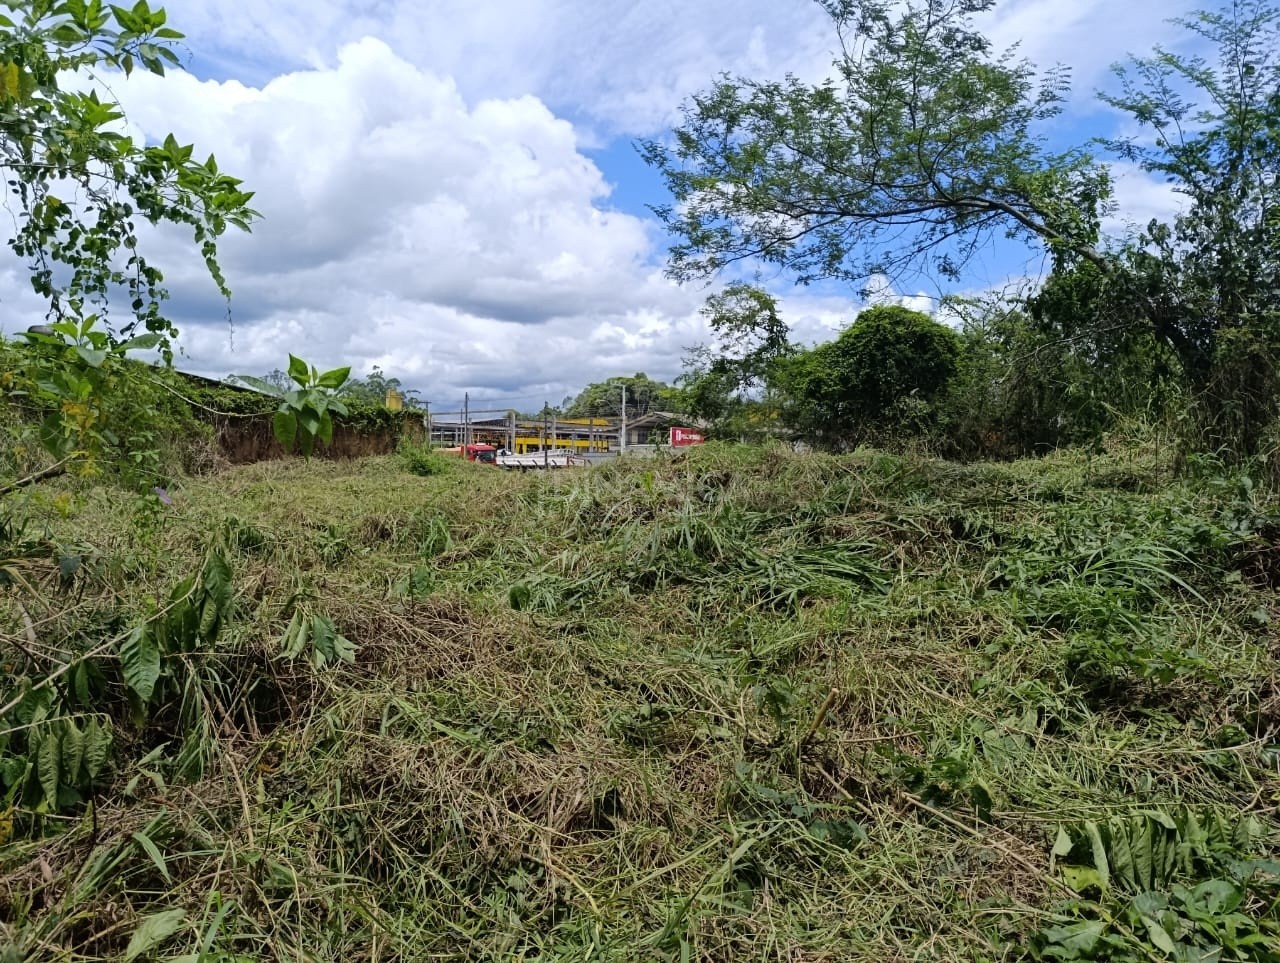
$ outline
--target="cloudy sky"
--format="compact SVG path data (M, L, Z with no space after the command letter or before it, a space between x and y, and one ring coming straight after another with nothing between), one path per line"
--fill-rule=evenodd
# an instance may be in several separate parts
M153 139L170 131L245 180L264 218L251 235L227 238L222 261L234 293L230 314L176 233L160 238L187 369L208 374L261 373L284 366L290 351L324 366L350 363L359 374L378 364L444 411L457 408L469 390L473 406L536 408L574 393L587 382L639 370L668 381L679 373L682 350L706 337L696 310L709 291L701 286L678 287L662 276L666 240L645 206L665 200L662 185L634 154L635 139L662 136L678 118L679 103L726 71L761 77L793 73L816 80L828 74L834 38L820 6L809 0L367 0L169 0L169 22L186 33L186 71L159 79L141 73L114 86L136 131ZM1190 6L1180 0L1004 0L985 21L992 36L1042 64L1072 64L1077 92L1061 132L1112 133L1120 119L1101 112L1092 96L1112 62L1177 35L1165 20ZM778 289L786 315L802 340L817 340L850 320L858 305L853 291ZM1127 170L1118 190L1125 212L1140 221L1169 205L1167 190ZM965 282L978 289L1040 267L1035 256L1020 265L994 255ZM0 295L21 287L21 266L0 264ZM937 296L937 288L897 294Z

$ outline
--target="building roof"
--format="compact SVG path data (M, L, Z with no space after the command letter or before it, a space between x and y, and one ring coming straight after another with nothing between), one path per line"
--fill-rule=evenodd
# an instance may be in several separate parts
M703 427L704 423L700 420L686 415L669 412L653 411L634 418L628 418L627 423L628 430L639 428L680 426Z

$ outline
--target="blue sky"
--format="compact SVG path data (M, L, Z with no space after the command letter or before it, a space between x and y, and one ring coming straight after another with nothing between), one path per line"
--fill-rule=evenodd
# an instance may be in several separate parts
M698 309L708 289L675 286L661 274L666 240L646 207L663 201L661 182L636 156L632 142L668 132L685 98L709 85L721 70L764 78L790 72L815 82L829 73L834 37L820 6L809 0L376 0L171 0L169 22L187 34L188 73L113 83L136 133L148 137L177 136L217 155L223 167L244 178L265 218L252 235L227 238L222 259L234 293L231 329L221 301L179 232L162 229L152 241L163 256L186 367L206 374L261 373L285 365L289 351L324 365L382 366L443 409L457 407L465 390L475 402L532 407L570 395L587 382L639 370L667 380L676 377L685 348L707 337ZM1179 36L1164 20L1190 7L1179 0L1004 0L984 20L999 44L1018 42L1033 62L1072 64L1077 92L1052 137L1067 144L1122 130L1122 120L1099 109L1092 95L1114 60ZM857 312L857 295L836 285L800 291L776 282L785 315L802 341L828 338ZM978 291L1039 270L1038 251L1002 250L977 263L963 286ZM1119 197L1124 212L1139 222L1170 209L1169 190L1134 171L1120 169ZM27 306L19 265L0 269L0 294ZM922 281L882 297L936 295L943 290Z

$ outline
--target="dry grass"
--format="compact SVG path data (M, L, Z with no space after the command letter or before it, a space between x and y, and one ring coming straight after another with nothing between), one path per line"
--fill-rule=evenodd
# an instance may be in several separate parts
M343 463L265 462L190 481L162 513L107 488L77 493L63 518L52 490L14 508L100 559L39 623L39 643L53 651L82 650L155 604L215 546L229 557L236 581L235 617L213 651L200 654L209 765L194 781L175 775L176 714L159 707L141 727L130 724L120 681L107 667L102 704L119 731L115 765L92 803L56 816L16 808L15 836L0 856L0 947L31 960L118 958L145 917L167 908L187 911L160 956L196 960L1014 960L1037 952L1039 930L1071 915L1049 856L1058 824L1141 810L1210 805L1277 829L1275 592L1268 579L1270 498L1215 475L1175 483L1156 458L1125 451L973 468L875 455L843 458L709 447L679 459L604 466L585 473L520 476L460 464L447 476L414 477L389 458ZM279 658L280 637L298 605L327 616L358 649L354 664L322 667ZM20 632L15 591L0 600L0 639Z

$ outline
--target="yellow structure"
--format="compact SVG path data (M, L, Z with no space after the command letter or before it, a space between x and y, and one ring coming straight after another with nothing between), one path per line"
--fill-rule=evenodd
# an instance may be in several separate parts
M574 419L557 419L553 424L549 422L546 427L547 435L544 441L543 426L533 422L522 422L517 425L514 441L514 453L520 455L533 453L545 449L567 449L575 452L608 451L610 447L610 432L616 434L616 430L608 420L600 418L578 418Z

